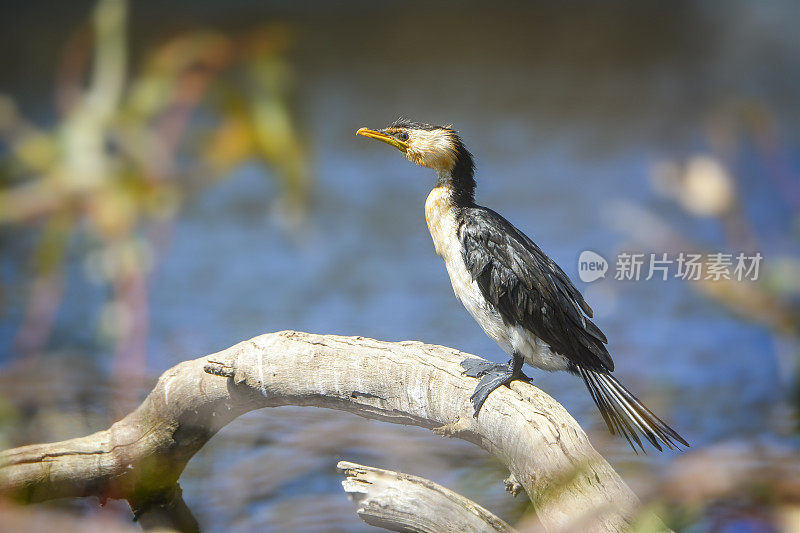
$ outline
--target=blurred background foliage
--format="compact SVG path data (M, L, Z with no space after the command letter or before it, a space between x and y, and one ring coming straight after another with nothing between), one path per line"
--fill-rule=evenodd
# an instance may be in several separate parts
M70 36L58 64L55 85L57 118L49 128L40 128L26 119L10 96L0 100L0 131L6 144L0 201L0 223L24 229L33 242L28 263L31 276L25 315L15 338L15 349L22 354L40 354L46 345L63 298L64 270L70 244L81 241L80 259L87 278L107 289L108 297L97 312L98 335L115 346L115 375L118 387L139 393L134 374L143 372L148 323L147 278L186 195L226 176L245 161L256 161L275 170L274 176L281 184L282 215L298 223L307 206L309 179L306 154L290 105L291 71L284 57L291 37L286 25L261 26L233 36L209 29L180 32L150 50L139 68L128 69L128 4L123 0L106 0L98 3L89 20ZM212 123L198 133L192 131L190 121L196 113Z
M536 373L536 383L563 403L588 431L594 443L644 499L638 529L648 531L656 514L681 531L771 531L800 529L799 441L800 321L800 6L795 2L610 2L481 4L476 2L334 3L80 0L75 2L9 2L0 7L0 347L0 447L68 438L100 429L137 404L160 372L181 360L204 355L263 332L286 328L446 344L499 361L504 356L461 309L427 235L421 208L432 177L391 152L354 138L355 128L384 125L398 116L456 125L478 159L479 201L500 211L531 235L575 279L579 252L591 248L611 261L620 252L761 253L764 257L758 281L617 281L611 276L582 287L607 335L622 379L693 443L688 453L634 456L625 444L609 436L581 384L568 376ZM342 493L334 464L343 458L429 477L479 502L522 528L537 526L528 504L503 494L501 466L472 445L435 437L428 432L307 409L283 408L247 415L220 433L190 464L182 480L188 502L207 530L367 531ZM127 508L80 501L33 507L15 515L32 526L61 515L67 524L127 524Z

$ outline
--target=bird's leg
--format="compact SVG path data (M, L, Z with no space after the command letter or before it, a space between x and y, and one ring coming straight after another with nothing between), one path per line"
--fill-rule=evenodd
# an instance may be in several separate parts
M469 359L462 361L461 365L465 369L464 374L471 377L480 377L481 380L470 398L475 410L473 416L477 416L483 404L490 393L499 387L518 379L527 382L531 380L521 371L524 361L522 356L515 353L507 364L496 364L476 359Z

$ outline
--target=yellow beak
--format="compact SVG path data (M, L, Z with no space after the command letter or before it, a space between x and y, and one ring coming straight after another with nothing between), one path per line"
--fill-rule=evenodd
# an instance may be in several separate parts
M391 145L405 153L408 148L408 144L399 140L392 136L382 132L362 127L355 133L358 135L364 136L369 138L376 139Z

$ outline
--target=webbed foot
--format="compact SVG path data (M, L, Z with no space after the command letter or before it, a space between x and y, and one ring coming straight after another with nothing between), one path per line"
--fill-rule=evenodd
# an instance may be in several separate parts
M479 359L468 359L461 362L461 366L465 369L464 374L471 377L482 378L470 398L474 408L474 417L478 416L479 411L491 392L503 385L507 385L514 380L531 381L522 371L523 359L515 355L508 363L498 364Z
M497 366L506 366L504 365L500 365L483 359L473 358L462 360L461 365L464 370L463 375L476 378L482 377L484 375L490 370Z

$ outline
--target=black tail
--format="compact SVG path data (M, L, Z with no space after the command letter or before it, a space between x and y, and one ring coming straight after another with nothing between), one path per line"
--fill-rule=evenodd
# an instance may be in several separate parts
M678 448L678 443L687 447L690 445L675 431L653 413L617 380L610 373L588 370L578 367L578 371L583 379L612 434L622 433L636 452L636 445L644 451L644 447L637 434L643 435L657 450L662 451L661 442L670 449Z

